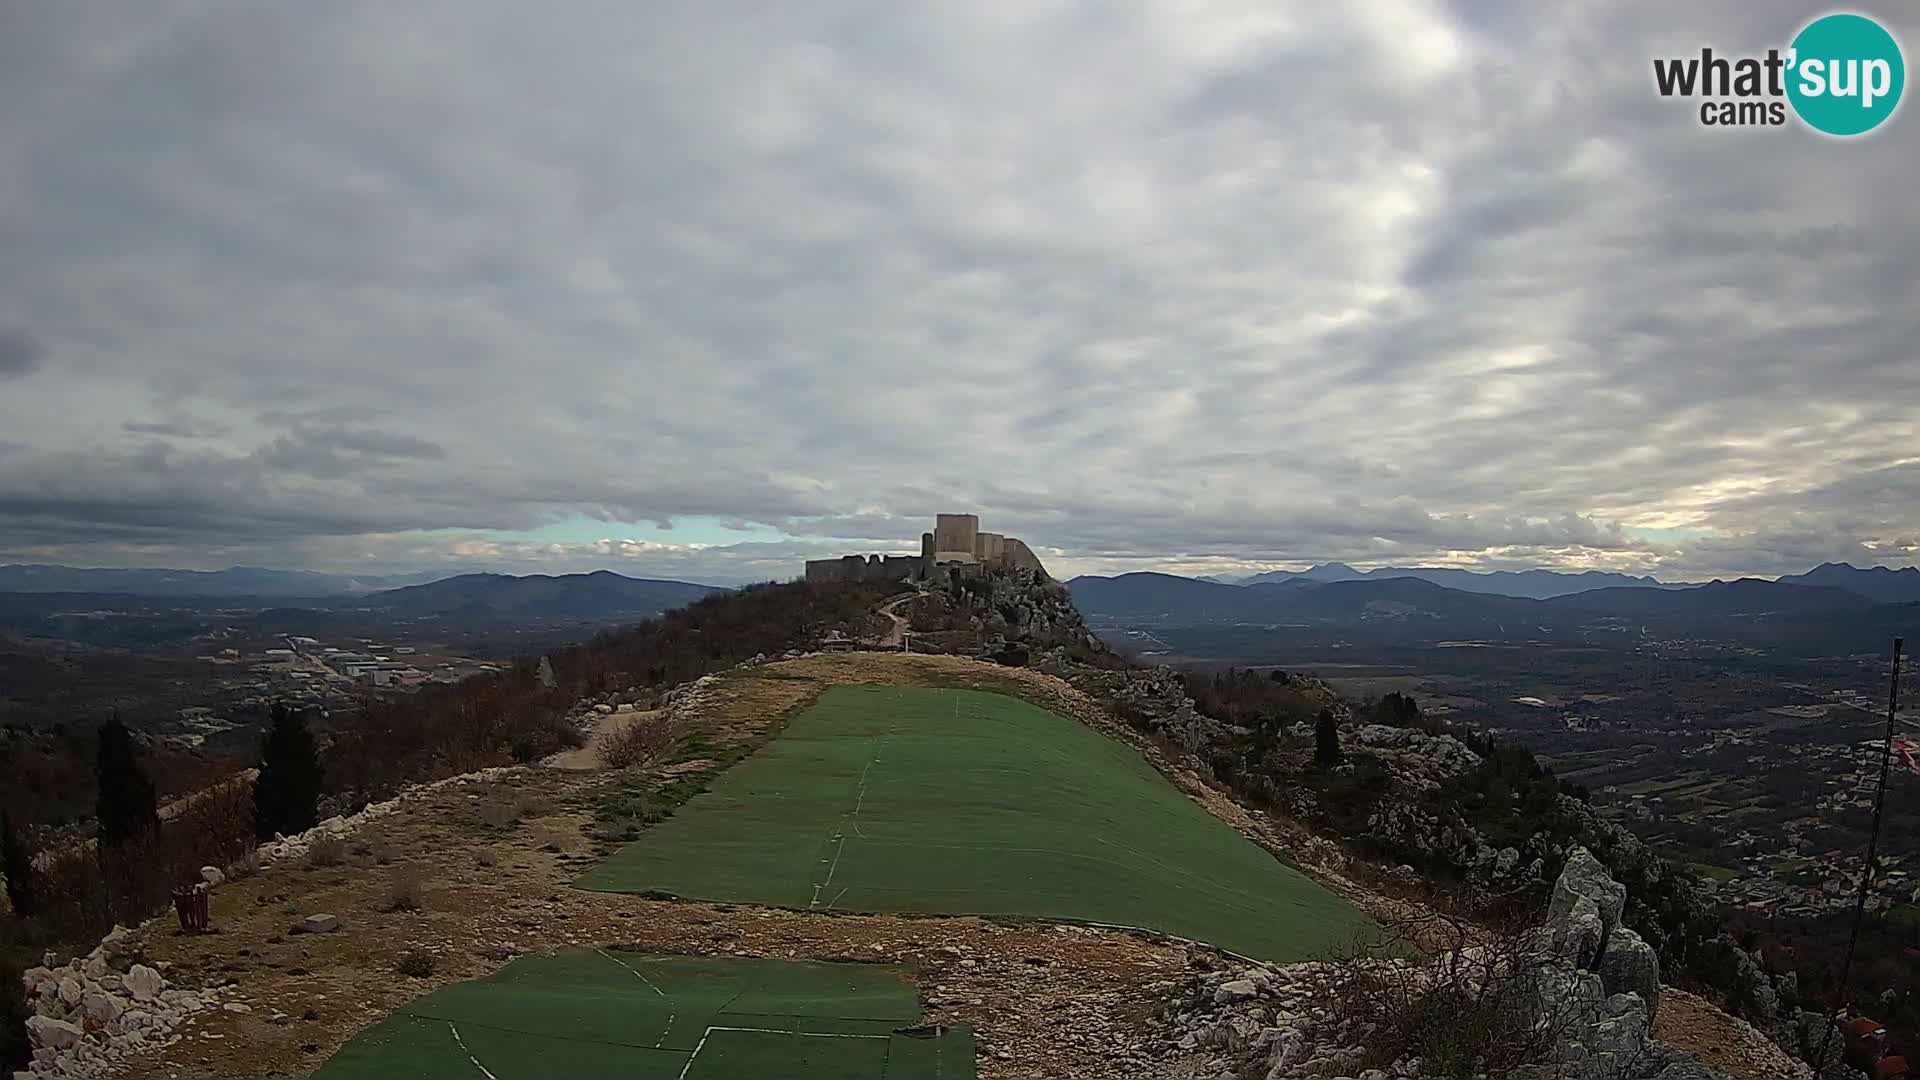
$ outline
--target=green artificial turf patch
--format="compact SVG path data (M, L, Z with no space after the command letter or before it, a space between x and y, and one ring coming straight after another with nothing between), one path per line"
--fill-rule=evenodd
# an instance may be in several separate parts
M864 686L831 688L763 750L714 779L710 788L580 879L580 888L833 911L1029 916L1147 928L1202 941L1263 959L1289 961L1314 957L1371 929L1363 915L1218 820L1172 786L1127 746L1013 697L967 690Z
M845 1080L967 1080L974 1076L972 1034L964 1028L920 1030L917 996L896 967L732 958L655 957L613 949L521 957L488 978L448 986L406 1006L352 1039L315 1074L317 1080L368 1080L379 1078L538 1080L549 1077L621 1077L633 1080L775 1080L786 1077Z

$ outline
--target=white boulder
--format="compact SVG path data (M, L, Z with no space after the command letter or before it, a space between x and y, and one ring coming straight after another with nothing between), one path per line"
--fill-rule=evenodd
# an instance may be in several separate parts
M127 991L137 1001L151 1001L159 994L166 984L164 979L156 969L143 964L136 964L129 970L124 981Z
M68 1022L40 1016L30 1016L26 1022L34 1046L58 1050L68 1049L79 1043L84 1033L80 1027Z

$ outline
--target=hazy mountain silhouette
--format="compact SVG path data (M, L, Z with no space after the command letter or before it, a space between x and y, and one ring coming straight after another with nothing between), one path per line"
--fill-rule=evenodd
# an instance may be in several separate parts
M423 584L369 594L346 602L354 607L383 609L404 615L458 614L462 615L509 614L522 616L594 618L629 614L645 616L684 605L721 589L678 581L630 578L606 570L586 574L513 576L493 574L467 574Z
M1323 582L1391 578L1415 578L1461 591L1505 596L1544 599L1611 586L1663 589L1686 587L1662 582L1653 578L1598 571L1567 573L1544 570L1479 572L1453 568L1423 567L1402 568L1393 567L1361 572L1343 563L1333 562L1314 566L1303 572L1275 571L1253 576L1240 582L1243 586L1301 579Z
M1920 602L1920 568L1910 567L1896 570L1881 566L1857 568L1847 563L1823 563L1805 574L1780 577L1782 583L1842 588L1882 603L1905 603Z

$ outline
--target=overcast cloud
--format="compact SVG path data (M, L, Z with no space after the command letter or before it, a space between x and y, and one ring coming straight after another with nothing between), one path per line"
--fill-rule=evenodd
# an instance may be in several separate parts
M23 2L0 13L0 561L213 567L236 563L375 572L440 567L612 569L659 576L785 577L822 551L908 549L936 510L969 510L1040 549L1057 573L1151 568L1222 572L1321 561L1623 569L1677 578L1797 572L1827 558L1908 566L1920 558L1920 205L1912 196L1920 148L1914 105L1866 140L1828 141L1802 129L1711 130L1652 90L1651 57L1782 45L1816 8L1773 0L1698 3L1190 0L498 2L140 3ZM1920 24L1906 6L1862 4L1907 38L1911 60Z

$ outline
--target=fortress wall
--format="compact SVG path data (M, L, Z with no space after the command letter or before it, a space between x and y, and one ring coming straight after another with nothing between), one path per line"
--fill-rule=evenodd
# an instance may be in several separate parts
M980 531L976 535L975 556L984 562L996 561L1005 555L1006 538L1001 534Z
M812 582L872 581L879 582L906 580L920 571L925 562L918 556L877 555L851 555L830 559L807 561L805 565L805 580Z
M1011 566L1031 569L1046 575L1044 566L1032 550L1019 539L1010 537L1005 539L1005 562Z

